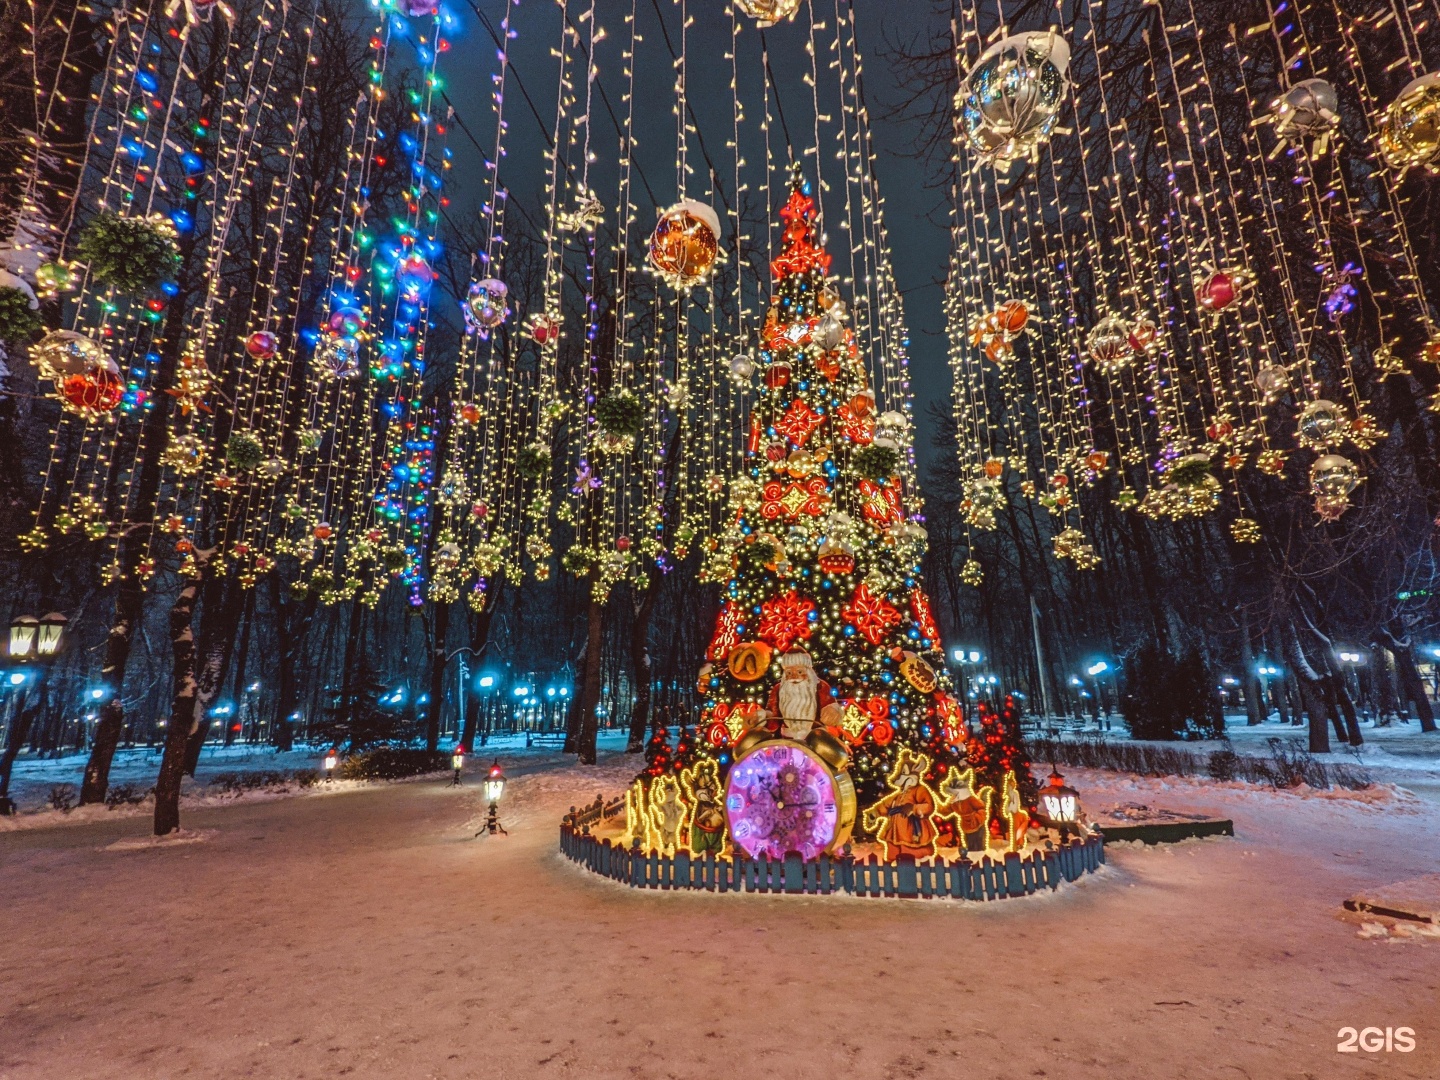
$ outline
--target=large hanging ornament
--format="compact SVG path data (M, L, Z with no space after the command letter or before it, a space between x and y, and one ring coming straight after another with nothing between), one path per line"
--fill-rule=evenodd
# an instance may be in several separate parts
M1379 127L1378 137L1381 154L1387 165L1403 173L1411 167L1422 167L1432 171L1440 171L1440 122L1440 72L1432 72L1409 82L1389 107Z
M1311 449L1319 450L1341 440L1345 425L1345 413L1342 407L1326 399L1318 399L1305 404L1297 423L1297 435L1303 445Z
M719 253L720 222L713 208L697 201L685 199L663 213L650 241L648 261L657 274L676 288L687 288L705 280L713 269Z
M1118 374L1130 365L1134 357L1134 350L1130 343L1130 329L1122 319L1112 314L1104 317L1088 332L1086 339L1086 350L1096 370L1108 376Z
M729 374L732 382L738 386L748 386L755 370L755 362L751 356L743 352L735 355L729 363Z
M173 277L179 270L181 259L177 246L177 234L174 226L168 219L158 215L147 217L125 217L106 210L90 221L81 232L75 253L89 265L92 278L100 284L113 287L122 293L137 294Z
M1029 307L1025 302L1013 299L1006 301L975 324L971 331L971 345L983 348L986 358L998 364L1013 356L1013 341L1024 333L1030 317Z
M409 303L416 304L424 302L428 295L437 275L424 256L418 253L411 253L400 260L396 267L395 278L402 299Z
M1256 373L1254 379L1256 387L1268 401L1274 401L1288 389L1289 383L1288 374L1283 366L1276 364L1270 364L1261 367Z
M1272 104L1272 119L1277 137L1285 142L1298 143L1309 137L1315 139L1314 154L1320 155L1326 152L1329 135L1339 126L1338 99L1334 87L1324 79L1312 78L1296 83Z
M1310 473L1311 492L1314 497L1317 514L1325 521L1335 521L1349 508L1349 496L1359 484L1361 479L1357 466L1345 457L1335 454L1324 454L1313 463Z
M557 317L547 312L543 312L532 316L529 322L530 335L537 345L546 346L558 340L561 328L561 322Z
M743 13L755 19L758 29L765 29L793 18L799 8L801 0L737 0L738 6Z
M488 338L490 331L501 324L510 313L508 305L508 288L504 282L494 278L487 278L472 283L469 287L463 309L467 334L477 335L483 339Z
M77 332L65 330L57 330L47 333L30 351L30 356L41 376L59 383L70 376L85 374L96 368L105 367L110 362L103 347L91 339Z
M827 352L837 349L843 344L845 332L844 322L845 314L842 306L838 304L826 311L817 324L811 336L811 341Z
M65 409L89 420L108 418L118 406L123 398L124 388L118 374L118 368L108 359L84 372L65 376L58 386Z
M182 476L193 476L198 474L204 466L206 455L205 445L198 435L188 433L171 436L161 456L162 463Z
M248 337L245 345L247 354L254 359L263 362L273 359L278 350L279 344L277 335L268 331L257 331Z
M314 357L315 363L322 377L330 379L346 379L359 374L359 360L360 342L354 337L322 334L315 351Z
M1034 158L1056 124L1068 85L1069 46L1065 39L1053 31L1015 35L1004 39L987 49L963 82L955 100L966 142L980 159L1005 167L1020 157Z

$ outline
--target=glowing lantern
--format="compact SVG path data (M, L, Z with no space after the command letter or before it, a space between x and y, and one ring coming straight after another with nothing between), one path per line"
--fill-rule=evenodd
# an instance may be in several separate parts
M1074 829L1079 819L1080 809L1077 790L1065 785L1063 776L1053 769L1046 785L1037 792L1037 816L1045 826L1058 829L1064 832Z

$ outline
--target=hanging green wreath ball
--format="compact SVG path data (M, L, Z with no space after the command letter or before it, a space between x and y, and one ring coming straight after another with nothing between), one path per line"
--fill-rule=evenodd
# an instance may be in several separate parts
M139 294L177 275L181 259L176 243L177 235L171 222L161 217L126 217L107 211L96 216L83 229L76 249L79 258L88 263L93 280L128 294Z
M595 415L599 426L605 431L618 436L636 437L640 434L645 420L645 407L638 397L630 391L620 390L606 395L597 402Z
M874 444L858 448L852 456L852 463L856 472L862 477L874 481L882 481L894 474L899 465L900 455L896 447Z
M521 476L534 479L543 478L548 472L551 466L551 456L549 450L542 444L531 444L522 448L517 455L516 464L517 471Z
M260 465L265 459L264 447L261 441L253 432L242 430L231 432L226 445L226 461L232 467L241 471L249 471Z

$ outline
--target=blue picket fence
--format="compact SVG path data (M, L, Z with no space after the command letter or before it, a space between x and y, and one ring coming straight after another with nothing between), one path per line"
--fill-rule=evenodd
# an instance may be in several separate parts
M591 871L638 888L825 895L839 893L868 897L941 898L992 900L1028 895L1044 889L1056 889L1061 881L1072 881L1104 864L1103 838L1074 839L1052 850L1033 852L1023 857L1011 852L1000 861L984 858L973 861L966 857L922 863L903 855L889 864L872 855L864 859L841 857L805 861L795 852L782 859L693 857L685 851L670 856L621 845L590 835L588 825L573 826L567 821L561 825L560 847L563 854Z

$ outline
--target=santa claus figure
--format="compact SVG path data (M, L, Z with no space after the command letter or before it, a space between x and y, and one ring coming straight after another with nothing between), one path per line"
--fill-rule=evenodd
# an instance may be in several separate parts
M782 718L785 737L801 740L806 738L818 720L821 709L833 702L830 686L817 675L810 653L797 644L780 657L783 673L779 682L771 687L768 702L769 712Z

